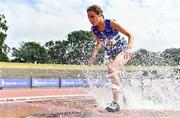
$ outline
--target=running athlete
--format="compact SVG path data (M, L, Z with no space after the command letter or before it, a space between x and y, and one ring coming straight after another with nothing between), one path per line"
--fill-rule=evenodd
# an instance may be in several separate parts
M126 30L113 20L105 19L104 18L103 12L100 6L96 5L92 5L87 8L87 13L89 20L92 25L91 29L96 39L96 44L94 49L92 53L92 55L88 61L88 64L91 65L94 61L96 59L96 55L97 55L100 48L103 47L105 48L105 53L108 58L109 63L108 64L108 77L112 78L111 79L113 96L113 100L111 104L108 106L106 108L107 111L112 112L119 111L120 109L119 103L118 102L120 98L120 79L118 74L122 66L128 62L128 61L131 57L132 51L131 51L133 44L133 36ZM120 32L127 36L128 38L128 42L120 36L119 32Z

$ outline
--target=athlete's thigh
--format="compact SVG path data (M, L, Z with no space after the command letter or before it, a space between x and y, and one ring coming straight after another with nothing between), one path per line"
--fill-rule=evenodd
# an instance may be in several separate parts
M127 60L125 60L123 51L122 53L119 53L111 63L111 66L113 66L119 69L120 68L125 64L127 63Z

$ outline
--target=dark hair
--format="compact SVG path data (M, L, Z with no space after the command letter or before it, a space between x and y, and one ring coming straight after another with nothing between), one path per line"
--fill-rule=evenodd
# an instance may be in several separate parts
M90 11L92 11L99 15L100 13L104 19L104 17L103 12L100 6L96 5L92 5L87 8L87 12Z

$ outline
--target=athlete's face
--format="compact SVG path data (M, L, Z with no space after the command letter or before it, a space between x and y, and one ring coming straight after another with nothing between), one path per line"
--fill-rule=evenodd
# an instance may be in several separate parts
M102 16L99 14L99 15L92 11L89 11L87 12L90 23L94 26L96 26L99 22Z

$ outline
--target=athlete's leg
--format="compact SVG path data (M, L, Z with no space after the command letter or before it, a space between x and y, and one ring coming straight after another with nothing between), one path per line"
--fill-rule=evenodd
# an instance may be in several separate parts
M120 79L118 74L120 70L121 66L122 68L122 63L124 60L124 55L122 54L118 54L114 60L110 62L110 63L108 67L109 71L109 75L111 76L109 76L111 79L112 84L113 84L115 85L117 89L114 89L113 94L113 100L116 102L118 102L120 94Z
M119 53L114 60L111 60L108 66L108 70L109 76L111 79L111 81L114 87L113 88L113 98L114 104L117 104L116 107L118 104L118 103L120 96L120 80L119 75L118 75L120 70L123 65L124 67L124 64L126 64L128 60L124 59L124 53ZM111 110L114 111L111 109L108 110L111 111Z

